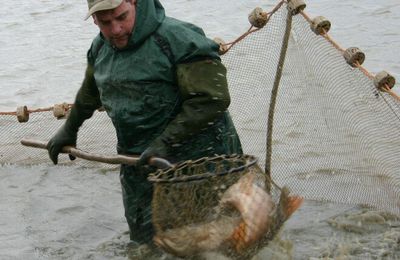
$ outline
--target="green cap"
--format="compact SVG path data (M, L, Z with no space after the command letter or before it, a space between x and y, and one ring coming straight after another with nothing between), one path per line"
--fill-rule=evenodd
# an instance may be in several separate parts
M85 16L85 20L87 19L93 14L98 11L113 9L119 6L124 0L87 0L89 10L86 17Z

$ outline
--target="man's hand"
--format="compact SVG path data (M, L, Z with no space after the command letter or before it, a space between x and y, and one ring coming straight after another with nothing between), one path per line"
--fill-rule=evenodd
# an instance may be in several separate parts
M50 140L47 145L47 149L49 153L49 156L53 163L56 164L58 163L58 156L60 152L61 152L63 147L68 145L71 146L76 146L77 136L77 132L69 129L64 124L58 131Z
M151 157L153 157L166 158L168 154L166 144L161 140L155 140L140 156L138 161L136 165L138 167L144 166L149 164L149 161Z

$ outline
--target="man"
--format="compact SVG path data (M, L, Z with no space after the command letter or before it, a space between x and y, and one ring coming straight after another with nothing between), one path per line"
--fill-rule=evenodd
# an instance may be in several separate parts
M87 55L88 63L83 83L77 95L69 116L65 123L48 143L49 156L55 164L62 147L66 145L76 145L77 133L79 128L85 120L91 117L96 109L103 106L115 126L118 139L117 150L120 155L141 155L137 166L122 165L120 174L126 218L129 226L131 240L141 243L150 242L154 234L151 222L151 211L152 185L147 181L148 167L144 167L153 156L167 159L174 163L180 161L219 154L242 153L240 142L227 110L230 102L225 69L218 55L218 45L206 37L201 29L193 25L165 16L163 8L158 0L88 0L89 11L88 17L92 16L95 24L99 27L100 33L93 41Z

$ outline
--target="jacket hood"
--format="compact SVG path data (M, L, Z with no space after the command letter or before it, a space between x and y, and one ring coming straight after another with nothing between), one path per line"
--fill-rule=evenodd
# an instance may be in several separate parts
M136 15L134 28L130 39L127 48L134 47L141 44L144 40L148 38L152 33L156 31L165 18L165 13L164 9L159 0L136 0Z
M149 37L152 33L156 31L157 29L165 19L165 12L163 7L158 0L136 0L136 11L135 22L133 30L129 40L127 46L119 50L124 50L136 47ZM102 40L107 44L111 44L105 38L100 31L99 35Z

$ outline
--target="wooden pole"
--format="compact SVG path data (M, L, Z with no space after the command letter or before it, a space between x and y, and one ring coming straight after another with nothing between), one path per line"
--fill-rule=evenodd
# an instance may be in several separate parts
M76 148L71 146L64 146L62 149L62 153L66 153L71 155L75 157L91 161L95 161L110 164L122 164L135 165L138 161L140 157L131 156L117 155L109 156L89 153ZM47 142L43 141L28 139L22 139L21 142L22 145L36 148L47 149ZM156 167L162 169L175 166L165 159L153 157L150 160L149 164Z

